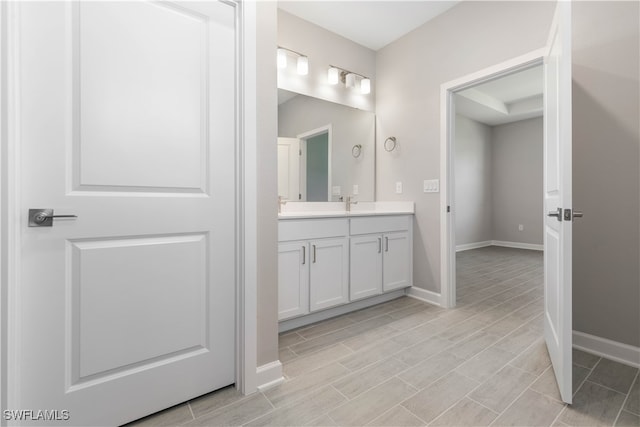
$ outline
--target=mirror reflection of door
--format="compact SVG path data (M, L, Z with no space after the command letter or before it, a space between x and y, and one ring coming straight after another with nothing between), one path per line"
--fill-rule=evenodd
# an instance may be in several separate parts
M278 194L283 200L292 201L297 201L302 200L300 188L300 140L296 138L292 138L278 137L278 144L277 158L278 164Z
M329 135L327 130L323 133L304 139L302 145L304 148L302 154L304 161L302 162L303 168L300 173L304 177L306 197L303 200L314 202L321 202L330 200L329 171Z

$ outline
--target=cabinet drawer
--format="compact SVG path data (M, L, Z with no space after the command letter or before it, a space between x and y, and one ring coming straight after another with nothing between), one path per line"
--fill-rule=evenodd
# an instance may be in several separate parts
M403 216L394 216L382 216L374 217L352 218L350 220L350 234L353 235L377 233L382 233L394 231L400 231L409 230L410 224L412 217L407 215Z
M348 223L348 219L344 218L338 218L334 219L311 219L289 220L280 220L278 224L278 241L305 240L322 238L347 236L349 230Z

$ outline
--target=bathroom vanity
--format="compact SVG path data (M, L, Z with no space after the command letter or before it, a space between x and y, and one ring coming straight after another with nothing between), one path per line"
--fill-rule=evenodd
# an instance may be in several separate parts
M298 203L285 205L286 209L279 216L279 248L278 252L279 298L278 314L281 331L287 330L404 295L404 289L412 285L412 246L413 202L372 202L354 205L347 211L344 203Z

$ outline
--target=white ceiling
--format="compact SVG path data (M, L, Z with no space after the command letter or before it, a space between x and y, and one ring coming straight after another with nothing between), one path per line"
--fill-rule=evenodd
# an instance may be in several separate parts
M285 11L358 43L373 50L378 50L454 6L460 1L440 1L416 0L406 1L346 0L337 1L301 0L281 0L277 3L279 8Z
M456 113L470 118L479 122L493 126L541 116L543 112L543 76L542 65L540 65L475 86L456 93L455 103Z

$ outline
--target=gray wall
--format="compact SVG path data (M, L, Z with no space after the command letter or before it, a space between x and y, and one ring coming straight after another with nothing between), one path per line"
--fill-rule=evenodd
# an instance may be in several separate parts
M371 112L360 110L350 107L305 96L298 96L278 106L278 135L282 137L295 137L299 134L332 124L332 154L331 158L332 180L332 186L340 185L343 195L352 195L353 184L359 185L359 194L357 199L363 201L374 201L375 165L375 115ZM356 158L352 157L352 146L360 143L363 147L360 157Z
M573 257L573 308L574 329L587 333L640 347L640 223L639 200L640 196L639 65L639 25L640 19L639 2L631 2L574 2L573 10L573 203L575 208L583 210L585 217L574 222Z
M278 88L315 97L370 111L375 111L375 88L372 83L371 94L363 95L340 84L331 86L327 85L327 69L331 65L370 77L373 83L376 81L376 52L309 22L283 11L278 10L278 45L308 55L309 61L309 74L305 76L296 75L295 67L291 66L284 70L278 70ZM336 14L340 13L337 5ZM289 61L295 61L292 56Z
M543 119L540 117L492 127L492 172L491 185L493 190L492 215L492 240L543 245ZM524 231L518 231L518 224L524 225Z
M639 81L638 2L573 2L573 176L574 208L585 210L585 217L575 223L573 251L573 314L575 330L636 346L640 346L640 212ZM394 134L402 148L392 155L378 147L377 176L377 200L414 200L416 204L414 240L414 285L436 292L440 292L440 211L439 194L422 193L422 179L439 178L440 106L440 84L545 46L555 6L554 2L464 2L379 51L377 59L377 89L378 141ZM396 196L393 186L396 181L404 181L404 194Z
M463 2L379 51L377 56L376 103L378 148L377 153L376 200L402 200L415 201L414 255L414 286L440 293L440 212L445 208L440 205L440 194L422 192L422 180L440 178L440 85L449 81L540 48L546 44L555 6L553 2ZM399 149L391 153L386 153L379 142L392 135L397 137ZM398 195L394 190L396 180L404 183L404 194Z
M541 117L491 127L457 114L455 132L455 205L456 245L494 241L542 245L543 241L543 200L542 195L543 169L543 121ZM517 229L521 223L524 227L523 232Z
M493 240L492 225L492 185L491 181L492 169L492 160L491 127L463 116L457 115L455 121L455 207L456 245L483 242Z
M256 2L257 22L256 34L257 40L257 133L258 137L257 168L257 330L257 365L260 366L278 359L278 334L277 311L278 302L277 271L277 153L276 145L277 129L276 49L277 11L276 2Z

